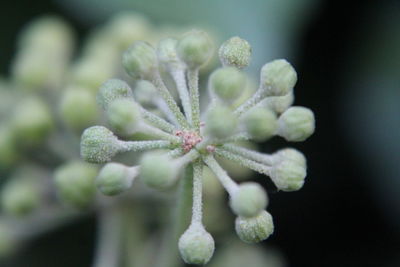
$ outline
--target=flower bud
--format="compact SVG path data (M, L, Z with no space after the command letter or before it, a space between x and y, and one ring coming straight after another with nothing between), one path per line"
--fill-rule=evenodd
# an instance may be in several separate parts
M241 96L245 89L246 85L246 76L240 71L233 67L226 67L218 69L211 74L209 82L210 90L221 100L229 103L235 100Z
M230 201L230 205L235 214L239 216L246 217L252 217L257 215L266 208L268 200L267 195L265 191L259 184L252 182L246 182L238 186L238 190L232 195Z
M158 43L157 50L157 54L159 62L163 64L170 71L178 68L182 68L183 63L180 60L177 54L177 50L176 49L178 41L178 40L171 38L167 38L162 40Z
M150 80L157 68L157 57L154 48L149 44L145 42L141 41L137 41L124 52L122 62L126 72L135 79L143 79Z
M61 200L66 203L77 208L84 208L91 204L94 198L95 194L94 180L96 176L97 172L97 168L93 165L84 162L74 161L73 162L69 162L57 168L54 174L55 184L58 194Z
M102 84L97 95L97 101L102 108L106 110L108 107L109 103L110 103L114 100L120 98L132 98L133 96L132 91L129 85L124 81L117 79L112 79L108 80Z
M60 112L62 118L67 126L71 128L79 131L91 125L97 121L99 116L98 110L95 98L93 94L89 91L84 88L74 87L68 87L63 93L61 97Z
M104 163L111 160L119 151L120 147L117 137L108 129L102 126L92 126L84 131L81 137L80 152L81 156L85 161L93 163Z
M314 133L315 127L315 120L313 112L309 109L304 107L295 106L288 109L280 116L278 121L279 127L278 133L288 141L298 142L306 140L310 136Z
M161 154L160 151L150 151L143 155L140 161L140 176L143 182L148 186L157 189L165 189L173 185L176 181L178 177L178 168L172 159L165 154Z
M297 80L297 74L293 67L287 61L283 59L278 59L280 60L275 60L264 65L261 70L260 77L260 88L265 92L266 96L282 96L287 94L291 92L294 87Z
M252 50L250 44L245 40L239 37L233 37L228 40L224 42L221 46L219 50L219 56L221 63L225 66L232 66L240 69L248 66L250 62Z
M213 237L206 231L202 225L191 225L184 233L180 238L178 243L180 254L184 261L188 264L192 264L203 265L207 263L211 258L214 252L215 247Z
M282 160L277 163L272 167L271 178L275 185L279 190L290 192L291 191L297 191L303 186L306 175L306 168L305 163L299 154L296 155L292 154L288 157L282 158Z
M270 138L276 134L278 127L277 118L274 112L266 108L260 107L254 107L246 113L243 119L243 123L245 127L246 132L250 134L251 138L257 141L264 141Z
M294 93L292 92L286 95L282 96L267 97L263 102L263 106L270 109L276 113L277 114L281 114L285 111L293 104L294 100Z
M119 163L108 163L100 170L99 174L96 179L96 185L99 190L105 195L114 196L112 195L117 195L129 189L132 185L134 179L138 174L138 168L130 168Z
M263 210L259 214L255 216L250 218L242 217L237 217L235 223L235 229L238 235L241 240L247 243L257 243L262 241L268 238L274 231L274 227L272 217L267 211Z
M177 52L179 57L182 61L186 63L187 67L193 69L198 68L205 64L211 57L213 52L213 45L209 37L205 32L196 30L192 30L184 35L177 45Z
M137 129L140 122L140 111L138 105L134 101L130 99L123 98L121 99L116 99L110 103L106 113L108 121L113 128L119 133L123 135L130 135L134 133Z
M232 111L228 107L221 105L216 105L207 111L206 118L206 131L212 136L218 138L225 138L233 134L236 128L237 128L238 120L234 115Z
M21 216L26 215L32 211L39 206L41 199L41 193L39 189L37 181L35 179L31 179L27 177L12 177L12 179L10 180L3 186L1 194L1 204L2 208L6 213L17 216Z
M30 97L25 99L16 106L11 122L11 126L15 134L19 144L30 147L38 145L45 141L48 136L53 128L53 122L50 109L40 98L34 97Z
M306 167L306 159L303 154L299 151L295 149L291 148L285 148L278 151L273 155L275 164L276 163L278 163L284 160L290 160L295 162L302 166Z

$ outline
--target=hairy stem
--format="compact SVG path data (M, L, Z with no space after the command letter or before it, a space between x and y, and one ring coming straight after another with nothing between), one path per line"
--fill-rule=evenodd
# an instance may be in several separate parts
M196 132L200 133L200 111L199 94L198 81L199 77L199 73L198 69L189 69L187 73L190 93L191 106L192 110L192 125L196 131Z
M140 105L140 109L142 117L151 124L156 127L160 129L169 133L173 133L175 129L174 125L168 122L156 115L148 111L142 107Z
M187 119L190 122L192 122L192 113L190 99L188 90L185 77L185 71L182 67L171 72L171 75L175 82L179 96L181 100L182 106Z
M214 173L217 177L223 186L231 196L238 188L238 186L236 182L231 179L226 172L218 163L211 154L203 157L203 160Z
M273 165L273 156L269 154L259 153L261 152L251 150L246 148L231 144L226 144L222 146L223 149L228 151L239 155L266 165Z
M192 215L191 225L198 224L202 225L202 187L203 163L200 161L196 161L193 165L193 198Z

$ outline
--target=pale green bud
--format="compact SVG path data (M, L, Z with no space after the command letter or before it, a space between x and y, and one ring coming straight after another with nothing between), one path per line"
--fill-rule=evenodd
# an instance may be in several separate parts
M31 212L39 206L41 199L41 193L39 189L38 184L36 180L25 177L12 177L12 179L10 180L3 186L1 194L1 204L2 208L6 213L17 216L21 216L26 215Z
M157 54L159 62L165 65L166 69L173 70L184 67L183 66L183 64L178 57L176 48L177 46L178 40L171 38L167 38L162 40L158 43L157 50Z
M110 103L106 112L108 121L113 128L120 134L125 135L131 135L136 131L139 126L141 118L140 117L140 110L137 104L131 99L122 98L114 100Z
M225 66L232 66L240 69L248 66L250 62L252 50L250 44L245 40L239 37L232 37L226 41L222 44L219 50L219 56L221 63Z
M266 96L282 96L287 94L291 92L295 85L297 81L297 74L296 72L290 63L283 59L279 59L268 63L263 66L261 70L260 77L260 89L264 91Z
M152 151L144 154L140 161L141 170L140 168L140 176L143 182L150 187L157 189L164 189L169 187L173 185L176 181L178 177L178 168L172 159L165 154L162 154L158 151Z
M79 208L84 208L92 203L95 195L95 191L94 180L97 174L97 167L93 165L83 162L76 161L72 161L65 164L57 168L54 174L55 184L59 196L62 201L72 206Z
M111 102L116 99L123 98L132 98L133 94L131 89L129 85L124 81L117 79L112 79L108 80L102 84L97 95L97 101L102 108L106 110Z
M196 30L192 30L184 35L177 45L177 49L178 55L181 60L186 63L187 67L193 69L198 68L205 64L211 57L213 53L213 45L209 37L205 32Z
M206 118L206 131L214 137L219 138L225 138L233 134L236 129L238 124L238 120L233 113L230 108L223 105L216 105L207 111Z
M274 227L272 217L267 211L263 210L259 214L255 216L250 218L242 217L237 217L235 223L235 229L238 235L241 240L247 243L257 243L262 241L268 238L274 231Z
M112 195L117 195L129 189L132 185L134 179L138 174L138 168L132 167L128 167L122 164L118 163L108 163L101 169L98 176L97 175L96 184L97 188L105 195L114 196Z
M206 231L202 225L191 225L184 233L180 238L178 243L180 254L184 261L188 264L192 264L203 265L207 263L211 258L214 252L215 247L213 237Z
M264 141L270 138L276 134L278 127L277 118L274 112L273 112L267 108L259 107L254 107L246 113L243 119L243 123L245 127L246 132L250 134L251 138L257 141Z
M138 80L136 84L133 91L134 99L139 103L144 106L153 106L154 102L155 99L159 97L157 91L157 90L154 85L150 82L145 80Z
M118 153L121 148L119 141L115 135L111 131L105 127L101 126L92 126L84 131L81 137L80 152L81 156L85 161L93 163L104 163L108 161Z
M292 92L286 95L282 96L267 97L263 102L263 106L268 108L274 111L275 113L280 114L284 112L286 110L293 104L294 100L294 93Z
M71 128L79 131L93 124L98 120L99 114L96 102L95 96L91 92L84 88L76 87L68 87L63 93L61 97L60 110L61 117L67 126Z
M240 71L233 67L224 67L219 69L218 69L211 74L209 81L209 85L210 89L217 97L223 101L230 102L234 101L242 95L245 89L246 85L246 77L244 73Z
M122 62L126 72L135 79L144 79L149 80L154 74L157 69L157 57L154 48L149 44L145 42L141 41L137 41L124 52Z
M313 112L309 109L304 107L296 106L288 109L280 116L278 121L279 127L278 133L288 141L298 142L306 140L310 136L314 133L315 127L315 120Z
M265 209L268 201L266 192L259 184L252 182L246 182L241 184L235 193L231 197L230 201L230 205L235 214L239 216L246 217L252 217L258 215L261 211Z
M271 174L271 178L275 185L279 190L290 192L291 191L296 191L302 188L306 175L306 166L302 163L298 161L288 158L282 160L278 163L273 166Z
M25 99L16 106L11 121L11 126L15 135L16 139L18 140L18 144L29 147L38 145L45 141L48 136L52 130L54 126L50 109L40 98L34 97L30 97Z

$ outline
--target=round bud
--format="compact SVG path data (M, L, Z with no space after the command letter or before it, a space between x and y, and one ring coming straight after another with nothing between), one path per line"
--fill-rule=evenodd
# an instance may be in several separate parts
M268 201L266 192L259 184L252 182L247 182L240 185L238 189L231 197L230 201L230 205L235 214L239 216L246 217L251 217L255 216L265 209Z
M278 151L273 155L274 159L274 162L277 164L283 160L290 160L295 162L302 166L306 167L306 159L304 155L299 151L295 149L291 148L285 148Z
M122 62L126 72L135 79L143 79L150 80L157 68L157 57L154 48L149 44L145 42L141 41L136 41L133 45L126 50L123 55Z
M97 174L97 168L93 165L86 163L77 161L73 161L65 164L61 166L56 169L54 174L55 184L58 194L61 200L67 204L79 208L84 208L91 204L94 198L95 194L94 180Z
M283 158L280 162L275 164L272 169L271 178L275 185L279 190L290 192L291 191L297 191L303 186L306 175L306 167L304 163L301 159L297 158L298 159L293 160L293 158Z
M108 107L107 112L106 111L108 121L113 128L119 133L123 135L129 135L134 133L137 129L140 122L140 111L138 105L134 101L130 99L123 98L121 99L117 99L111 102Z
M154 100L158 98L159 97L157 91L157 90L154 85L150 82L145 80L141 80L137 81L133 91L134 99L139 103L144 106L153 106L154 102Z
M177 45L177 52L180 59L185 62L188 67L192 69L198 68L205 64L211 57L213 52L213 45L209 37L205 32L196 30L192 30L184 35Z
M211 258L214 252L215 247L213 237L206 231L202 225L197 225L195 226L191 225L184 233L180 238L178 243L180 254L184 261L188 264L192 264L203 265L207 263Z
M244 73L240 71L233 67L225 67L215 70L211 75L209 80L209 84L210 88L215 95L220 99L227 102L231 102L235 100L241 96L245 89L246 85L246 77Z
M243 118L243 123L248 134L250 134L251 138L257 141L264 141L270 138L276 134L278 127L277 118L274 112L266 108L260 107L255 107L248 111Z
M85 161L93 163L104 163L109 161L119 152L120 146L117 138L110 130L105 127L101 126L92 126L84 131L81 137L80 152L81 156Z
M2 208L6 213L17 216L21 216L26 215L32 211L39 206L41 198L41 193L38 187L37 181L32 179L28 179L24 177L14 177L10 180L3 186L1 194L1 204Z
M15 135L16 139L18 140L18 144L29 147L36 146L44 142L52 130L54 126L50 109L41 99L34 97L30 97L25 99L16 106L11 122L11 126Z
M233 37L228 40L224 42L221 46L219 50L219 56L221 63L225 66L232 66L238 68L243 68L248 66L250 62L252 50L250 44L245 40L239 37Z
M313 112L309 109L304 107L295 106L288 109L280 116L278 121L279 127L278 133L288 141L298 142L306 140L310 136L314 133L315 127L315 120Z
M208 110L206 117L206 131L212 136L218 138L225 138L233 134L237 127L238 121L237 117L233 113L230 108L222 105L217 105Z
M83 88L75 87L71 87L66 89L63 93L61 97L60 112L62 118L67 126L71 128L79 131L91 125L98 120L99 114L94 95L89 91Z
M172 159L165 154L162 154L158 151L151 151L143 155L140 161L140 176L143 182L150 187L157 189L164 189L169 187L173 185L176 181L178 177L178 170Z
M294 93L292 92L286 95L282 96L268 97L263 101L263 106L268 108L275 112L276 114L280 114L284 112L286 110L293 104L294 100Z
M132 98L133 96L132 91L129 85L124 81L117 79L111 79L109 80L108 80L102 84L97 95L97 101L102 108L106 110L108 107L109 103L116 99L123 98Z
M257 243L262 241L268 238L274 231L274 227L272 217L267 211L263 210L259 214L255 216L250 218L242 217L237 217L235 223L235 228L236 232L241 240L247 243Z
M265 92L266 96L282 96L287 94L291 92L294 87L297 80L297 74L296 72L290 63L283 59L278 59L280 60L275 60L264 65L261 70L260 77L260 88Z
M97 175L96 184L97 188L105 195L114 196L112 195L117 195L127 190L132 186L133 180L138 173L137 168L129 168L122 164L118 163L108 163L101 169L98 176Z
M177 47L178 40L171 38L167 38L162 40L158 43L157 50L157 54L159 62L165 65L166 68L171 70L179 68L181 68L183 64L182 63L179 58L177 54L176 45Z

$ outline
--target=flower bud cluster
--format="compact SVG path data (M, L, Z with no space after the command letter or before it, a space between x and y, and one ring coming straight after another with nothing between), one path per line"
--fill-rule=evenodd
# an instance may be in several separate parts
M194 30L178 38L168 38L160 41L156 48L144 41L136 41L123 53L122 64L125 70L137 83L132 89L126 82L112 78L101 85L97 95L97 102L104 111L111 130L103 126L93 126L84 131L81 138L81 155L84 160L93 163L107 163L101 170L95 181L98 190L106 195L116 195L127 191L132 185L134 179L138 178L147 186L157 190L164 190L175 185L183 169L193 170L193 198L192 217L190 225L180 238L178 246L183 260L189 264L206 264L214 253L214 240L202 224L202 195L203 167L207 165L231 197L229 202L232 212L237 215L235 227L238 237L249 244L265 240L273 233L274 227L272 216L267 212L268 196L262 186L253 182L236 183L219 164L215 157L226 159L270 177L278 189L284 191L296 191L303 186L306 173L306 161L302 153L294 149L283 149L273 154L265 154L240 146L238 141L263 141L278 135L289 141L302 142L314 133L315 122L313 112L303 107L291 106L293 102L293 89L297 80L297 74L292 65L284 59L275 60L264 65L260 73L260 84L258 90L238 106L236 102L243 96L249 78L243 70L251 61L251 47L247 41L238 37L233 37L220 46L219 55L222 66L212 73L208 81L210 100L208 106L201 109L199 95L199 69L209 61L214 52L213 43L205 32ZM120 163L110 162L116 154L129 151L144 152L137 166L126 166ZM166 75L170 76L176 87L180 102L176 101L169 89L170 84L163 79ZM139 133L147 135L147 140L132 140L132 136ZM159 108L158 112L149 112L150 106Z

